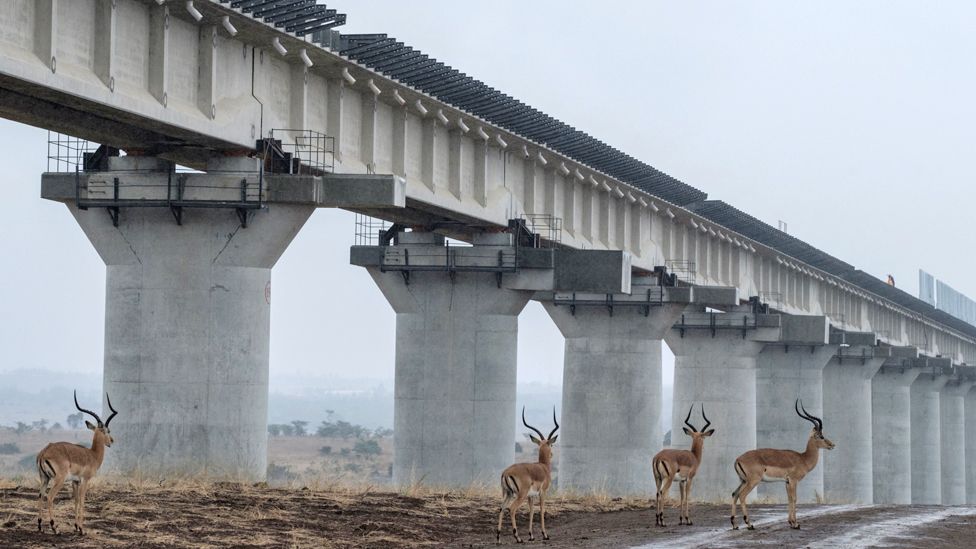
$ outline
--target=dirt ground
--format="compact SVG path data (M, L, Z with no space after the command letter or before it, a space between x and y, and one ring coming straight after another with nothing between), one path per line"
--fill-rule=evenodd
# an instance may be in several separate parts
M495 547L496 497L455 493L404 495L390 492L282 489L243 485L190 483L170 486L128 486L103 483L92 487L86 506L88 534L83 538L72 533L72 507L65 489L54 508L59 534L36 532L37 491L33 486L0 487L0 547L47 548L141 547L146 548L221 547L279 548L330 547L344 548L441 547ZM646 501L583 499L557 496L548 505L547 521L551 542L538 541L538 519L535 545L574 548L617 547L875 547L908 547L971 548L976 534L976 507L874 506L800 506L801 530L788 529L783 505L751 505L750 513L757 530L730 531L727 506L695 505L692 510L693 526L676 526L677 509L667 509L668 528L654 528L653 512ZM501 545L514 545L508 526L504 527ZM526 515L520 514L520 532L527 538Z

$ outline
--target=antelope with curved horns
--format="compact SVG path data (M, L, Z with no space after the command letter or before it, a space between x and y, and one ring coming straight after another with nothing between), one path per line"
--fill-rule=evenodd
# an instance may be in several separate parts
M547 437L526 422L525 410L523 406L522 417L525 426L538 434L538 438L530 434L531 441L539 446L538 463L517 463L506 468L501 475L501 483L503 500L499 514L496 535L496 542L500 541L500 535L504 514L507 509L510 514L514 537L517 543L523 543L517 531L516 513L523 502L529 499L529 541L534 540L533 533L534 508L531 501L532 496L536 497L539 505L541 527L544 540L549 540L545 525L545 497L551 481L551 472L552 446L559 436L555 434L559 427L554 407L553 416L555 427Z
M41 482L38 521L38 530L42 532L42 527L45 510L52 531L57 534L53 516L53 501L65 481L72 481L72 495L75 506L75 530L83 536L84 502L88 483L96 474L103 460L105 448L111 446L114 441L109 429L110 421L119 413L113 408L107 393L106 397L111 414L104 423L95 412L80 408L75 390L74 401L77 410L90 415L96 420L97 426L86 420L85 425L94 432L91 448L67 442L57 442L49 444L37 455L36 462Z
M760 481L785 481L788 500L788 521L791 528L800 529L796 517L796 503L797 485L818 463L820 448L833 449L836 445L824 437L822 420L809 414L798 398L795 404L796 414L812 423L813 427L804 452L781 449L759 449L748 451L737 458L734 465L735 472L740 477L740 484L733 493L731 522L733 530L737 530L736 517L736 500L740 502L745 523L750 530L755 528L749 521L746 506L746 498Z
M688 503L693 479L700 465L702 454L704 438L709 437L714 433L714 429L708 429L710 422L705 415L704 409L702 404L702 417L706 423L700 430L696 428L689 422L693 409L693 403L684 422L683 432L692 438L691 450L664 449L657 453L652 460L654 478L657 487L656 498L656 526L665 527L663 510L664 500L674 479L679 480L680 500L679 524L691 525L689 514Z

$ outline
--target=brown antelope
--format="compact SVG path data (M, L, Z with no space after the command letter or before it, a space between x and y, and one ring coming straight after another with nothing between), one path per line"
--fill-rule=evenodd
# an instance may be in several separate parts
M525 421L525 410L523 406L522 419L525 426L538 434L538 438L530 434L531 441L539 446L538 463L519 463L511 465L501 473L501 483L503 500L499 514L496 535L496 542L500 541L500 535L504 514L507 508L510 515L514 536L518 544L523 541L518 534L516 519L516 513L523 502L529 499L529 540L534 541L533 528L534 508L530 498L536 497L539 505L541 528L544 540L549 540L545 525L545 497L551 481L551 472L552 446L559 436L555 434L559 427L554 408L553 416L555 427L547 437Z
M652 462L654 477L657 489L656 496L656 526L665 527L663 509L664 501L674 479L679 480L680 500L679 524L691 525L689 514L688 503L693 479L700 465L702 454L704 438L709 437L714 433L714 429L709 430L710 422L705 415L702 404L702 414L705 424L701 430L697 429L689 422L693 408L693 404L686 419L683 432L692 438L691 450L664 449L655 455Z
M83 536L84 502L88 483L96 474L103 461L105 448L111 446L114 441L110 433L109 424L118 413L112 406L107 394L108 406L112 413L104 423L94 412L79 407L75 391L74 400L77 409L92 416L97 422L96 426L86 420L86 427L94 432L91 448L67 442L57 442L49 444L38 454L36 461L41 482L38 521L38 530L42 531L43 517L46 510L51 530L57 534L53 516L53 501L65 481L72 481L72 495L75 507L75 530Z
M817 465L820 448L833 449L836 445L823 436L821 419L807 413L798 398L794 406L799 416L814 424L804 452L782 449L759 449L748 451L737 458L733 467L740 480L740 484L733 493L731 522L733 530L737 530L736 517L736 500L740 502L745 523L750 530L754 529L748 518L746 498L759 482L785 481L788 500L788 521L791 528L800 529L796 517L796 504L797 484Z

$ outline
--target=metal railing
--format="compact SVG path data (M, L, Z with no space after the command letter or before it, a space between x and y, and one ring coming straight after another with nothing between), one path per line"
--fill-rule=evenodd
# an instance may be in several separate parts
M742 331L742 338L745 339L748 331L758 329L758 315L747 313L686 313L681 316L681 321L673 325L672 329L678 329L682 338L687 330L709 330L713 338L719 331L738 330Z
M301 129L271 129L267 139L262 140L258 149L262 148L268 173L319 176L335 171L335 138L316 131Z
M697 274L696 269L696 265L695 261L685 260L665 259L665 266L667 271L673 275L676 280L687 285L695 285Z
M561 243L562 223L562 219L548 214L524 214L519 217L522 223L535 238L534 247L539 248L549 248L558 247Z

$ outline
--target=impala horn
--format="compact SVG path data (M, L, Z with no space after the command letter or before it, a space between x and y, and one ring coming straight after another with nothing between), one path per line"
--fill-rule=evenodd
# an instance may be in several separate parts
M546 437L537 429L528 424L525 418L525 408L523 405L523 410L522 414L523 424L528 428L534 431L539 436L540 440L546 440Z
M702 402L701 406L701 410L704 421L705 420L706 424L702 427L702 432L705 432L708 428L710 426L710 422L705 414L703 404Z
M107 428L112 420L118 413L114 408L111 403L108 393L106 393L106 398L108 406L112 413L105 421L105 427Z
M560 427L557 420L555 406L554 407L553 414L553 418L555 426L556 427L552 430L547 438L547 440L552 439L553 436L559 428Z
M77 409L82 412L90 415L97 421L97 425L101 428L104 424L98 415L91 411L80 407L78 403L76 391L75 389L74 394L74 402Z
M811 415L806 411L799 399L797 399L795 404L795 408L797 413L800 417L805 419L811 422L818 431L822 431L822 421L821 419Z
M693 403L690 408L687 416L684 422L691 431L695 432L699 432L697 428L690 423L690 417L692 413L694 404L693 406Z

